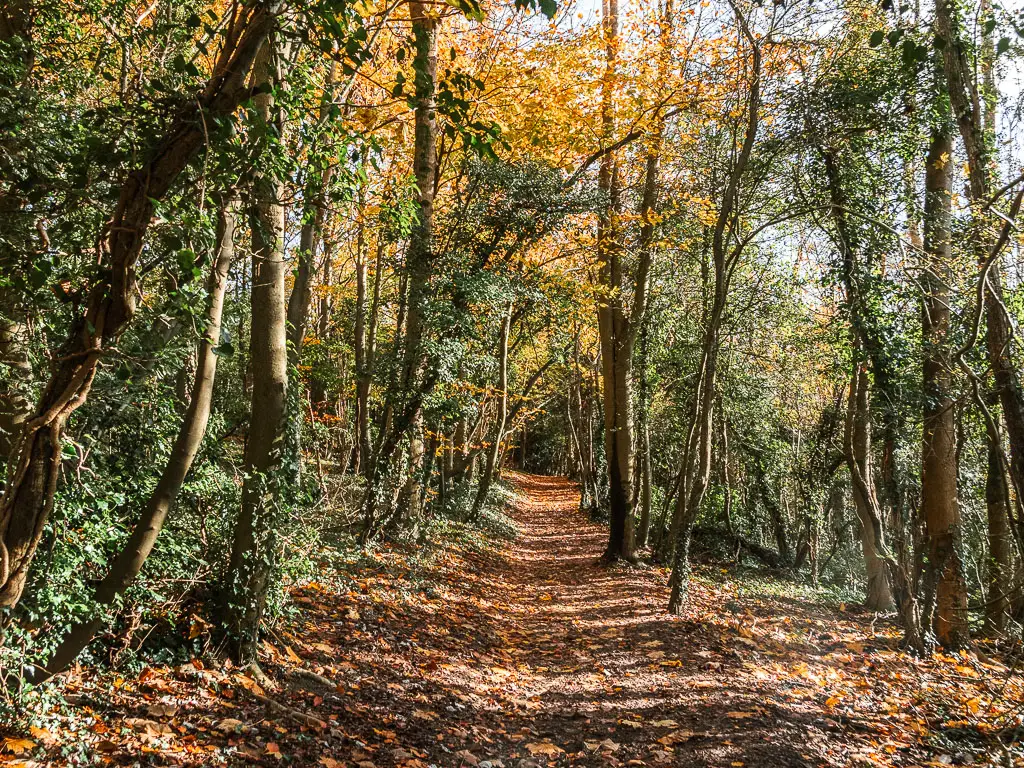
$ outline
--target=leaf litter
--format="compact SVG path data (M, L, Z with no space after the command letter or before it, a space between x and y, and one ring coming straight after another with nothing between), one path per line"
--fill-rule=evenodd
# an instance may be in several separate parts
M299 614L264 642L258 671L196 661L175 667L148 667L132 680L81 667L62 682L67 705L39 715L47 723L0 739L0 765L320 766L324 768L501 768L553 766L921 766L971 764L1024 765L1012 741L1020 732L1024 684L1015 669L980 651L915 659L901 652L896 627L836 606L784 597L785 583L760 592L730 570L707 566L698 571L685 617L667 616L666 572L657 568L600 566L606 530L579 513L577 488L563 479L509 473L521 494L512 512L521 532L514 542L491 542L486 548L448 545L433 558L425 577L429 588L409 590L410 553L394 546L352 573L348 588L314 581L293 590Z

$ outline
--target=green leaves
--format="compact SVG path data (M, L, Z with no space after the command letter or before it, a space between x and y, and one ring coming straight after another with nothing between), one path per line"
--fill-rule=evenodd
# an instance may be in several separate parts
M902 39L901 52L902 62L905 68L914 70L928 60L931 50L927 44L920 43L910 36L905 28L896 28L889 31L879 30L873 31L868 40L870 47L878 48L887 42L890 48L896 48Z
M553 18L557 11L557 4L556 0L516 0L515 5L516 9L525 10L538 11L542 13L549 19Z
M485 15L479 4L478 0L444 0L447 4L459 10L468 18L477 21L482 21Z

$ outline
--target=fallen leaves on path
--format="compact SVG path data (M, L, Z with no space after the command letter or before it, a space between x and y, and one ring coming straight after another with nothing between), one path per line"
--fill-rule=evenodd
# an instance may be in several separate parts
M522 498L512 512L522 534L512 543L451 547L437 551L421 571L406 552L389 548L342 579L306 584L293 593L300 614L264 644L260 672L192 663L172 668L148 668L132 679L77 673L65 684L73 712L55 715L30 734L12 734L0 743L0 763L25 765L98 764L321 766L325 768L501 768L555 766L743 766L947 765L996 754L996 739L1020 725L1021 678L995 660L965 653L915 661L899 651L894 627L873 624L861 615L784 596L785 586L765 592L718 567L699 571L687 617L666 616L666 575L660 569L598 566L605 530L580 515L575 487L562 479L516 475Z

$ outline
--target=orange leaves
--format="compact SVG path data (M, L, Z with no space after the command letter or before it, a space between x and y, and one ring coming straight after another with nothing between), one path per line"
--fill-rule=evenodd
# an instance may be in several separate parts
M19 755L25 754L35 748L36 742L29 739L8 737L0 741L0 748L12 754Z

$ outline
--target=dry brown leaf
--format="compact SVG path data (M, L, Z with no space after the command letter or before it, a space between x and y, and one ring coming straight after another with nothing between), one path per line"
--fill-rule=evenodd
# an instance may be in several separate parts
M564 750L553 743L547 742L542 742L538 743L529 743L524 746L531 754L540 755L555 756L564 752Z

